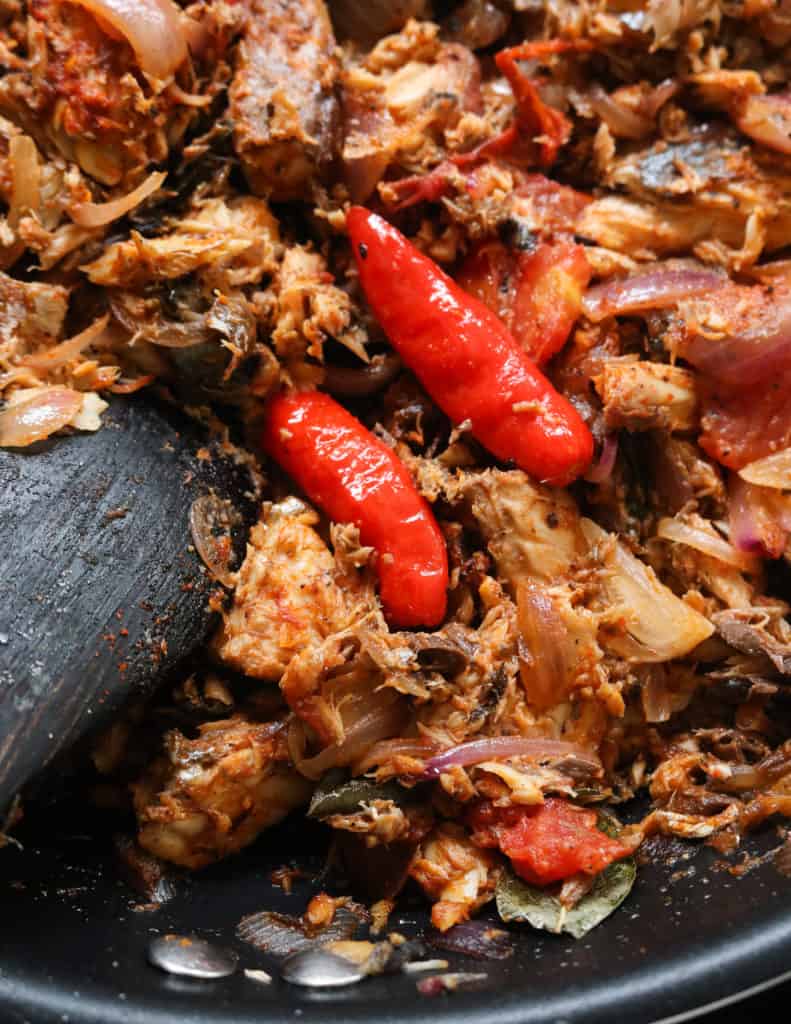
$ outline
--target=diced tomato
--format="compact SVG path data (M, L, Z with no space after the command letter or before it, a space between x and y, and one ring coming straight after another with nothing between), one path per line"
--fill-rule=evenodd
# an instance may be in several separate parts
M597 813L571 804L563 799L549 798L543 804L525 807L496 808L490 803L479 804L470 813L467 820L473 829L473 840L482 846L498 845L503 854L510 859L515 872L528 883L542 886L563 880L580 873L596 875L613 862L629 855L630 848L597 828Z
M531 221L537 223L543 232L566 233L574 234L577 221L583 211L592 201L592 197L569 186L560 184L540 173L522 174L516 181L514 209L518 211L528 210Z
M462 288L474 295L499 316L520 344L536 363L543 365L563 347L580 312L583 292L590 278L590 269L583 247L567 240L541 244L529 251L510 250L498 242L484 243L471 253L462 267L457 279Z
M700 445L710 456L729 468L737 470L751 462L791 445L791 403L789 399L789 379L781 376L755 388L729 395L722 395L702 388L702 433L699 439Z

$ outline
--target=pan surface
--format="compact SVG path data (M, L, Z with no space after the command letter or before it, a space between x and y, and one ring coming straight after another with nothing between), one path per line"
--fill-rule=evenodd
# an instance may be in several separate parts
M243 855L177 884L175 897L154 911L119 878L108 835L87 834L43 815L22 830L23 849L3 849L0 928L0 1020L38 1024L195 1024L350 1021L421 1022L440 1018L445 1024L634 1023L672 1019L782 978L791 969L791 883L768 860L737 878L725 869L725 860L711 848L689 845L686 859L643 867L630 897L616 914L580 941L514 928L515 955L506 961L482 962L450 954L451 970L482 972L487 976L479 989L430 998L418 994L415 977L401 974L376 977L349 988L318 992L295 989L278 980L274 962L233 935L240 917L264 908L299 914L318 886L308 880L297 882L290 896L269 881L270 872L288 861L317 874L323 863L322 834L296 822L274 829ZM263 968L276 976L271 985L258 984L241 973L222 981L200 982L166 976L146 964L146 947L152 936L166 932L195 933L237 948L241 968ZM408 935L418 935L428 920L420 905L405 905L395 912L389 925ZM762 853L779 844L772 829L750 842L750 853Z

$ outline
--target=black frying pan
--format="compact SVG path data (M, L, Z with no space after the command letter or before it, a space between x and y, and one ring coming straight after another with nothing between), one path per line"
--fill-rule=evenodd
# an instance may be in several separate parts
M234 938L234 926L243 915L266 907L299 914L313 888L300 881L290 897L268 883L269 870L293 858L313 870L322 865L321 833L296 821L266 834L243 855L177 884L177 897L156 911L134 911L142 899L118 880L107 836L82 834L77 824L59 835L47 812L33 813L22 834L25 851L2 851L0 938L0 1020L41 1024L205 1024L327 1023L332 1020L389 1024L438 1020L445 1024L641 1024L678 1019L678 1015L728 1000L791 972L791 882L767 863L738 879L717 867L722 858L708 847L690 846L690 860L644 867L626 904L602 925L578 942L529 931L516 931L516 953L511 960L486 964L451 956L454 969L485 971L489 976L482 991L427 998L417 994L414 976L379 976L352 988L318 993L290 988L280 981L264 987L239 974L221 982L195 982L166 976L145 964L145 947L153 933L194 931L237 947L243 967L274 968L264 955ZM426 925L425 911L417 906L405 906L391 923L411 935ZM746 844L754 851L777 845L777 835L771 829ZM754 1019L736 1010L716 1022ZM751 1004L753 1016L766 1003Z

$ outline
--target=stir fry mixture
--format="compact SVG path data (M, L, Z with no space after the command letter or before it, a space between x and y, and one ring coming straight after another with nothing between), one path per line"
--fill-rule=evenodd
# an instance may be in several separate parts
M670 834L735 850L744 831L791 810L789 556L791 545L791 234L791 3L772 0L408 0L398 3L304 0L137 0L5 0L0 9L0 391L0 445L21 447L61 431L99 429L108 395L150 390L222 425L260 462L264 498L241 565L209 565L224 586L216 628L193 672L113 726L93 747L100 787L133 805L139 848L167 862L197 870L241 849L290 812L306 813L331 829L333 853L378 900L393 901L406 883L422 888L438 930L449 929L495 898L502 917L581 934L621 902L635 874L634 852L647 837ZM639 821L619 822L617 806L642 793L650 798Z

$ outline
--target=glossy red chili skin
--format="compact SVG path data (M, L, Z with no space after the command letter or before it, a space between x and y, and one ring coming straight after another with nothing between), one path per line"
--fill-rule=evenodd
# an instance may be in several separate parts
M416 374L431 397L456 425L469 420L472 434L500 460L511 461L539 480L558 486L566 485L586 471L594 453L591 433L569 401L559 394L493 313L457 285L442 270L382 218L361 207L352 207L347 216L347 226L363 288L373 311L401 358Z
M406 467L399 458L329 395L316 391L277 395L266 407L262 443L265 450L299 485L306 495L334 521L358 525L362 544L376 549L381 603L389 622L395 627L438 626L445 615L448 583L447 551L444 539L429 505L418 492Z

